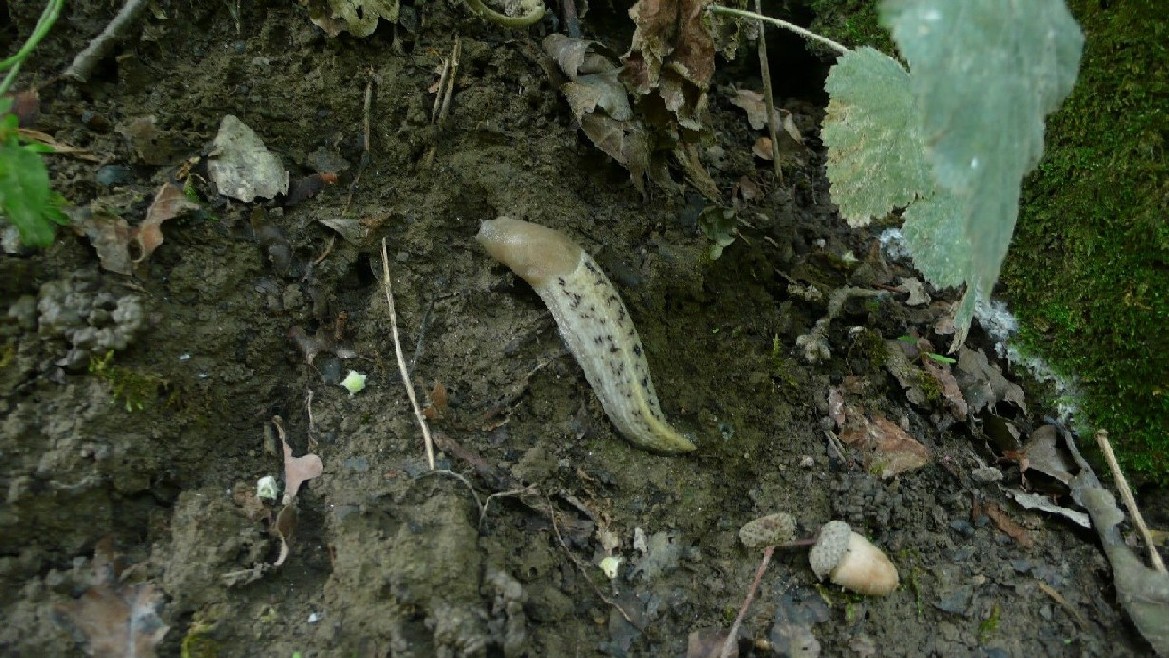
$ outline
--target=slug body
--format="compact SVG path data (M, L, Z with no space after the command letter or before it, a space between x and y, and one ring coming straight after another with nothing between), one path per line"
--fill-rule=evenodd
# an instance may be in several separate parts
M679 453L696 450L693 443L669 425L662 414L639 337L625 306L611 282L591 257L560 231L523 221L502 217L484 222L476 238L492 257L506 265L533 287L550 310L567 345L578 362L612 422L625 437L640 448L662 453Z

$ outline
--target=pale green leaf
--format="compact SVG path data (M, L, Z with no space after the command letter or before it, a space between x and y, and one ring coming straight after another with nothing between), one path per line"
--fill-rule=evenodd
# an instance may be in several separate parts
M916 267L935 287L957 287L964 283L971 265L969 250L960 248L966 239L963 229L962 213L964 209L959 199L942 188L928 197L920 199L906 209L902 231L902 235Z
M1023 176L1036 165L1043 151L1044 119L1070 92L1077 74L1083 37L1062 0L885 0L881 7L883 23L888 26L910 66L912 91L920 112L922 137L935 180L954 197L955 211L948 219L935 212L918 227L941 231L947 239L933 239L913 250L915 262L967 264L960 274L968 288L955 320L958 343L964 338L978 297L989 293L997 279L1017 219L1019 190Z
M863 48L849 52L840 58L829 74L826 84L830 97L821 137L828 150L827 173L831 183L831 194L843 217L853 226L864 226L872 219L885 216L895 208L907 206L916 196L926 194L933 188L918 131L919 118L912 95L910 76L897 61L871 48Z

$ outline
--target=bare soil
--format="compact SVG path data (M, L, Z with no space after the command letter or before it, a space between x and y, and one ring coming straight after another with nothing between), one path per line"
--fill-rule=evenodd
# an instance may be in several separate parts
M793 513L805 537L831 519L844 519L886 551L901 573L900 589L884 598L864 598L815 581L804 550L778 550L741 630L740 656L803 655L810 636L831 656L1131 656L1149 652L1116 604L1108 565L1090 532L1010 503L998 484L977 482L969 473L999 456L981 420L955 421L940 404L915 405L884 367L883 340L931 332L939 307L910 308L892 286L910 271L881 257L874 233L850 231L830 204L817 134L822 98L784 96L810 148L787 159L783 187L750 151L758 134L726 99L730 83L760 88L751 61L725 64L711 98L714 135L708 168L725 193L745 176L765 193L740 208L741 236L714 262L695 220L705 203L698 195L635 189L626 172L588 143L544 71L539 40L549 24L516 33L482 22L458 4L420 4L414 31L385 25L369 39L327 38L294 3L160 3L88 83L50 82L114 13L112 1L74 2L23 71L18 88L43 84L38 129L97 156L99 162L50 155L54 185L70 202L140 220L156 189L206 150L225 114L235 114L256 131L296 177L336 171L340 181L300 204L242 203L217 196L202 182L203 209L164 224L164 244L129 277L102 271L89 239L66 232L44 252L1 255L0 462L0 653L11 656L81 656L95 633L70 614L111 550L121 563L106 589L131 600L134 583L155 593L163 625L159 656L682 656L692 633L729 628L761 560L736 534L743 523L778 510ZM489 258L473 240L480 221L505 214L565 230L594 255L618 285L640 331L666 415L695 438L699 451L675 458L642 452L617 435L533 289ZM890 479L868 472L850 447L842 460L830 447L829 388L862 381L858 402L905 428L932 452L929 465ZM287 560L275 569L281 542L270 531L277 507L249 508L257 479L284 472L272 417L279 415L295 455L319 454L325 471L301 490ZM380 239L386 238L404 356L438 439L437 467L462 475L432 474L396 363L381 273ZM80 352L72 328L101 325L104 314L49 321L73 308L109 308L137 298L144 321L124 350ZM885 295L848 304L829 332L831 359L809 364L795 342L826 314L826 302L795 290L846 286L882 287ZM462 39L462 58L447 124L431 125L432 86L456 34ZM631 31L624 8L594 7L584 26L622 52ZM3 53L27 35L40 6L9 0ZM999 412L1025 434L1045 422L1038 403ZM365 90L372 75L371 150L361 168ZM358 219L367 232L350 242L320 221ZM1000 507L1023 534L1013 537L982 512L988 504ZM350 369L368 374L366 389L353 395L337 384ZM613 582L597 566L610 553L625 560ZM293 333L319 338L310 364ZM813 80L823 65L791 74L777 61L771 69ZM999 464L1013 487L1020 481L1018 466ZM152 116L157 131L144 135L134 120Z

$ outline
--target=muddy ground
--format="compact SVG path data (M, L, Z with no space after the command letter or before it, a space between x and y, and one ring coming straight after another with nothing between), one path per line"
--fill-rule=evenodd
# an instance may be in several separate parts
M165 242L128 277L103 270L89 238L65 231L47 251L0 255L4 352L0 364L0 481L7 496L0 510L0 650L7 656L81 656L91 642L123 632L131 615L137 640L169 656L686 656L689 636L730 628L762 554L739 543L738 528L760 515L788 510L806 537L830 519L844 519L886 551L901 573L901 587L885 598L864 598L815 581L803 549L778 550L741 630L740 656L798 655L812 636L827 655L1128 656L1149 652L1116 604L1108 565L1090 531L1011 503L999 485L971 477L980 466L1001 466L1005 486L1020 487L1020 473L987 430L992 416L1028 436L1051 410L1001 401L960 421L938 394L914 403L886 367L886 340L932 334L945 302L911 308L895 288L908 269L881 256L874 233L848 231L829 201L818 134L824 64L809 57L781 61L780 104L792 111L808 148L787 155L783 187L750 151L758 135L727 100L731 83L759 90L757 67L750 59L721 65L711 99L714 134L706 164L725 195L745 176L763 194L742 203L740 237L714 262L697 223L702 197L633 187L626 172L587 142L544 72L539 40L552 26L507 32L445 2L419 6L411 29L384 26L370 39L328 38L288 3L158 3L88 83L50 82L113 14L112 2L70 3L54 31L24 68L17 88L42 85L38 129L96 156L96 162L58 155L49 160L55 186L73 205L139 222L159 185L185 173L184 162L206 151L224 115L233 113L255 130L297 179L315 172L338 172L338 183L295 205L227 200L197 178L203 208L164 224ZM616 283L639 329L666 415L696 439L697 453L672 458L639 451L616 434L534 290L487 256L473 240L480 221L505 214L563 229L594 254ZM932 454L921 469L882 479L853 445L835 453L830 389L906 430ZM255 481L284 471L275 415L295 455L319 454L325 471L299 491L295 532L254 500ZM463 476L429 473L423 441L398 372L381 274L380 239L386 239L404 356L438 442L437 466ZM809 364L795 341L827 313L824 295L844 285L880 289L882 295L850 302L828 333L832 358ZM456 34L463 40L461 62L447 124L431 125L432 86ZM633 29L622 7L592 7L585 29L623 53ZM9 0L3 52L27 35L40 7ZM371 149L362 170L363 100L372 74ZM347 241L321 220L359 219L365 233ZM350 369L367 374L366 389L352 395L338 383ZM624 559L613 582L597 566L607 554ZM288 534L289 555L278 568L281 546L275 526ZM776 58L795 50L776 36ZM992 349L978 330L969 343Z

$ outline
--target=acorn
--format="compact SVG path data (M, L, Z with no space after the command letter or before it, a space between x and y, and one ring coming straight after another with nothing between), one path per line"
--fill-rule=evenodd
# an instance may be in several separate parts
M896 568L882 551L861 535L853 531L848 524L842 521L831 521L823 526L809 556L812 569L819 579L830 578L831 582L845 588L865 595L882 596L889 594L897 587L899 580Z

